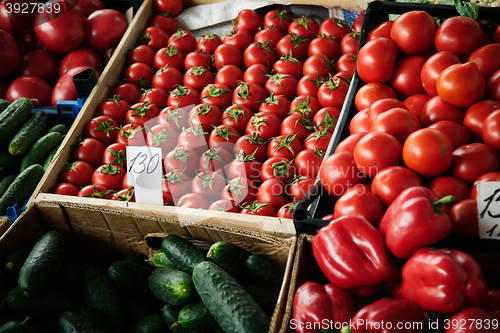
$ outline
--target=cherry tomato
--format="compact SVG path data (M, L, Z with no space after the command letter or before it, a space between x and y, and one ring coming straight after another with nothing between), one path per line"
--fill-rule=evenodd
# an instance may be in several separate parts
M97 110L97 115L104 115L112 118L120 124L124 124L127 111L130 105L127 101L119 98L119 96L114 96L113 98L103 101L98 105Z
M342 37L339 44L340 50L340 54L348 54L357 55L359 46L360 34L356 32L351 32Z
M193 67L200 67L200 66L210 71L213 70L212 55L211 53L200 51L194 51L187 54L184 59L184 67L186 71Z
M296 176L292 182L289 188L289 192L292 199L298 201L308 193L313 187L315 182L315 178L312 177Z
M283 36L283 34L277 29L272 27L268 29L267 27L263 29L258 31L254 36L254 42L258 42L262 44L263 44L267 41L269 41L268 46L273 49L276 47L277 43Z
M183 170L174 170L166 173L162 180L162 189L164 204L168 204L173 205L174 203L178 203L180 198L191 191L191 178L185 174Z
M315 150L316 149L324 153L327 152L328 148L330 142L332 137L332 133L327 131L322 131L316 130L315 133L310 134L304 141L303 146L304 150L305 149Z
M274 113L281 121L288 116L289 111L290 103L289 99L285 96L281 95L277 96L271 91L268 98L264 99L259 105L258 112L267 112Z
M218 148L222 147L229 151L232 151L236 142L240 137L240 135L236 128L231 125L221 125L214 128L214 130L210 133L208 142L209 148Z
M297 80L293 77L289 75L285 74L278 74L280 73L270 76L265 85L265 90L269 95L271 92L275 95L281 95L285 96L289 100L293 100L296 95L296 90ZM263 100L267 97L264 93ZM257 110L259 107L257 104Z
M159 70L155 73L152 79L152 86L155 88L159 88L168 91L173 91L177 85L182 85L183 81L182 75L180 71L174 67L168 66Z
M288 27L288 33L294 33L300 36L303 36L309 39L315 38L319 31L319 25L317 21L310 17L302 16L299 18L295 18L292 22Z
M257 187L252 180L246 178L238 177L230 180L227 184L222 191L221 195L221 199L231 200L235 202L238 206L247 202L251 202L255 201L257 193Z
M148 26L156 26L162 28L169 36L175 33L177 29L177 23L174 17L170 16L166 14L156 14L151 17L148 21Z
M319 76L313 75L305 75L300 78L297 84L296 91L297 96L306 95L317 96L318 91L323 82Z
M218 46L222 44L222 40L221 37L216 34L210 33L212 34L206 34L201 36L196 45L196 50L198 51L207 52L213 54L215 50Z
M154 8L156 12L170 15L170 16L174 17L180 14L183 9L183 1L179 0L155 0L154 3Z
M146 64L142 63L135 63L126 68L125 77L126 81L134 84L141 88L147 87L151 86L151 82L155 74L151 68L151 67Z
M269 27L273 27L279 30L282 34L286 34L288 31L288 26L291 24L292 20L291 16L283 9L277 8L279 9L274 9L268 12L264 15L263 22L264 26Z
M255 83L261 86L262 87L264 87L266 83L268 79L269 78L265 75L268 74L268 69L265 65L261 64L254 64L245 70L243 74L243 81L247 83Z
M77 196L79 191L77 187L74 185L70 183L59 183L54 189L54 193L57 194L62 195Z
M243 135L239 138L234 147L233 151L234 155L238 155L240 151L248 155L254 154L256 160L261 163L267 159L267 151L268 139L262 138L258 133L249 134Z
M230 64L234 65L240 68L243 62L242 53L236 46L228 44L223 44L218 46L214 53L214 60L215 66L217 70L221 69L224 66Z
M188 113L192 106L183 107L179 108L176 106L169 106L160 111L157 120L157 124L165 124L171 127L179 133L185 128L189 126Z
M129 187L131 188L123 189L113 194L110 199L112 200L130 202L135 202L135 195L134 193L135 191L133 187Z
M223 170L225 176L225 170L229 168L229 166L233 159L233 156L230 152L223 148L218 148L216 149L209 149L202 154L201 154L199 162L199 169L209 172L214 172L219 170Z
M357 56L350 54L342 54L338 59L336 63L336 71L339 72L345 71L348 72L354 72L356 65Z
M312 119L314 116L322 107L317 98L313 96L299 95L291 102L289 108L290 110L289 115L297 114L301 115L310 119Z
M242 206L242 210L241 213L244 214L263 216L267 216L272 217L276 216L276 210L272 204L266 202L264 203L257 200L255 202L251 203L246 203L246 204Z
M231 91L234 91L238 85L240 81L243 81L243 73L241 69L233 65L226 65L220 69L217 73L213 82L223 84L229 87Z
M126 145L119 143L114 143L106 147L102 155L102 164L106 164L117 165L121 167L126 170L127 163L126 152Z
M99 116L95 117L87 123L84 129L85 137L90 138L94 138L102 142L105 147L115 142L116 135L117 135L119 130L118 123L114 119L107 116Z
M332 17L328 18L322 22L319 28L318 35L325 35L334 37L335 40L340 41L343 36L351 32L351 28L349 26L348 22L338 18Z
M179 85L168 95L168 98L166 104L169 106L177 107L181 108L196 105L200 103L200 94L195 88L191 87L186 87Z
M115 191L111 190L110 190L105 186L101 184L95 184L93 185L88 185L84 187L78 192L77 196L80 197L85 197L101 199L111 199L112 195Z
M176 33L172 35L168 38L168 45L175 45L181 53L186 54L193 52L196 48L197 40L193 33L189 31L181 29L178 29Z
M343 105L347 95L349 88L349 84L342 79L338 77L332 77L321 85L318 91L317 99L323 108L327 107L331 107L341 109Z
M242 151L241 153L237 153L235 159L230 163L228 170L228 175L231 179L239 177L247 178L253 181L258 181L260 177L261 172L261 163L256 160L253 153L248 155Z
M278 74L287 75L292 75L295 79L299 80L303 74L302 70L303 66L301 62L291 56L291 53L289 52L280 57L273 65L273 71Z
M308 55L309 57L316 54L319 55L325 55L329 59L333 59L338 58L341 54L339 43L333 38L329 36L325 35L318 35L320 36L311 40L308 47ZM357 47L356 50L357 53Z
M213 172L207 172L203 170L194 177L191 186L192 193L198 193L204 196L208 200L206 201L212 202L221 199L221 193L226 185L226 182L223 176L221 175L220 170Z
M340 151L342 152L334 153L325 159L321 168L319 176L322 184L325 189L330 195L338 198L344 194L347 189L357 184L362 184L366 182L366 177L357 167L354 161L353 153L346 151Z
M59 182L64 183L70 183L78 187L82 187L86 185L91 184L91 180L94 169L89 163L82 161L76 161L72 163L68 163L65 169L61 173L59 177Z
M262 64L266 66L272 67L272 66L276 60L276 55L273 49L269 45L269 41L267 41L263 44L258 42L251 43L245 50L243 56L244 64L247 68L254 64Z
M261 184L258 189L257 194L257 201L264 203L269 203L276 211L282 206L288 202L284 185L283 183L276 179L269 179Z
M126 101L131 105L135 104L135 103L139 102L140 96L141 96L141 92L140 88L136 85L132 83L125 83L120 85L113 89L110 95L113 96L117 96L121 99L125 100Z
M312 122L309 117L296 113L288 116L283 120L279 129L279 135L297 135L296 137L299 141L303 142L312 132L313 134L314 128Z
M260 178L262 182L272 179L278 180L284 184L290 183L293 178L296 174L296 168L293 162L289 159L285 157L279 156L274 156L267 159L262 165L260 172Z
M307 57L308 47L308 40L306 37L300 36L293 32L283 36L278 42L276 46L276 50L275 51L278 57L281 57L287 53L290 53L290 56L300 61L305 61Z
M221 118L221 125L231 125L237 130L240 135L244 135L245 131L246 125L250 119L253 115L253 112L247 107L242 105L233 104L223 112Z
M285 157L291 160L293 160L299 153L303 149L301 141L296 138L296 134L292 135L283 135L277 136L272 138L269 143L267 149L267 155L269 159L274 156L279 157Z
M276 214L276 217L283 218L293 219L293 212L295 211L297 203L295 202L291 202L293 203L288 203L284 205L280 208Z
M117 135L116 140L117 143L121 143L125 145L132 146L145 146L146 131L144 127L140 126L138 127L131 124L127 124L121 128Z
M201 194L197 193L189 193L184 195L178 200L176 205L179 207L188 208L204 209L208 209L209 205L209 203L205 197Z
M188 144L190 148L194 149L198 154L202 154L204 152L208 149L208 132L204 131L202 127L202 124L198 124L198 125L184 129L179 135L177 139L177 144L182 147Z
M147 134L146 139L146 145L150 147L157 147L161 148L164 156L169 152L173 150L176 145L176 141L177 135L176 131L171 127L165 124L157 125L150 128Z
M140 38L141 44L147 45L151 47L156 52L165 47L169 44L168 42L169 38L166 32L162 29L156 26L150 26L145 29L142 34Z
M249 45L253 42L253 38L251 33L246 30L242 30L234 29L223 39L223 44L230 45L234 46L239 49L239 50L242 54L248 46Z
M259 108L261 101L267 97L266 91L259 85L255 83L250 83L240 82L234 91L232 95L232 103L235 104L248 107L252 112L257 112Z
M184 71L184 55L181 53L179 51L175 45L169 45L162 48L157 51L156 52L153 57L153 65L155 69L158 70L168 65L174 67L180 71Z
M294 160L295 165L297 170L297 172L300 176L307 177L316 178L318 174L325 155L323 151L317 149L313 150L309 149L304 149L297 154Z
M327 58L323 55L318 54L309 56L303 65L303 75L317 75L323 79L327 79L332 73L333 62L332 62Z
M372 180L371 189L372 193L380 200L384 207L388 207L402 192L408 188L415 186L422 186L422 182L419 176L414 172L406 167L398 166L391 166L380 171Z
M280 121L278 117L274 114L270 113L255 113L247 124L245 132L247 134L251 134L255 133L259 134L259 138L268 139L277 136L280 131Z
M378 228L384 212L382 204L378 198L371 192L369 186L358 184L347 190L336 202L334 208L334 213L335 219L347 215L353 215L357 214L362 216L375 227Z
M214 78L212 74L205 68L200 66L195 68L190 68L185 74L183 78L183 85L187 87L192 87L196 89L196 90L200 92L208 85L214 83Z
M133 104L128 110L126 116L126 122L134 125L135 128L138 128L142 126L147 122L157 117L159 113L159 108L155 105L147 101L146 102Z
M212 203L208 209L214 211L218 211L235 213L239 213L241 212L241 208L237 205L236 205L234 201L225 199L221 199Z
M233 22L233 27L239 30L244 30L248 31L251 35L255 35L259 29L260 25L262 24L262 20L259 14L253 10L249 9L242 9L238 14L236 18Z

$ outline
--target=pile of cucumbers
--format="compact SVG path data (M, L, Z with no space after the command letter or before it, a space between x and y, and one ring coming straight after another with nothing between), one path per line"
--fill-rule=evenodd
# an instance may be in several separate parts
M0 215L5 215L7 207L17 204L21 207L33 192L53 158L69 128L63 124L58 124L52 127L49 126L49 115L42 110L32 112L33 106L32 100L25 98L20 98L10 103L5 100L0 100Z
M135 333L185 332L214 333L266 333L269 329L270 319L276 304L283 277L283 269L276 263L260 255L253 254L234 244L222 241L212 244L208 253L182 237L170 235L163 239L161 247L150 259L138 252L132 252L122 260L113 262L107 268L77 261L67 248L62 235L56 231L50 231L43 234L31 249L13 251L4 261L0 277L0 333L12 332Z

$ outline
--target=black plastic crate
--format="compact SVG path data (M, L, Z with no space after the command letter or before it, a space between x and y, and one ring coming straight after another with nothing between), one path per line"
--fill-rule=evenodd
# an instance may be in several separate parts
M409 11L416 10L426 11L431 15L442 21L447 18L459 15L454 6L411 3L399 3L387 1L373 1L368 6L364 15L360 40L360 48L366 43L369 32L381 23L388 20L391 14L402 14ZM332 213L337 198L329 195L322 185L318 177L316 184L299 202L293 216L294 223L297 233L315 234L317 230L327 225L329 222L320 218ZM349 135L349 125L352 118L357 112L354 101L356 93L364 84L358 75L356 70L351 84L328 149L324 157L332 155L338 144ZM466 243L475 248L481 247L481 249L487 248L498 252L500 248L499 243L492 240L451 237L443 241L443 246L455 247ZM479 7L479 21L486 33L491 31L500 21L500 8L493 8Z

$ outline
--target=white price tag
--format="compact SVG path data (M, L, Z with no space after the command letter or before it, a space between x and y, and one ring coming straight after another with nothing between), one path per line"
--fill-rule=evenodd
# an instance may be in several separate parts
M477 200L479 219L479 234L480 238L495 239L500 239L500 182L476 182L477 190Z
M144 146L140 147L136 146L126 146L127 162L127 175L129 184L134 186L135 192L135 198L136 202L163 205L162 184L162 170L163 166L162 159L162 152L161 148Z

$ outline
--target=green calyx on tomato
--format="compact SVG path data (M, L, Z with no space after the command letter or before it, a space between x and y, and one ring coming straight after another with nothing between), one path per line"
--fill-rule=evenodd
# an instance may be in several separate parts
M258 149L258 147L252 154L248 154L248 156L245 151L241 150L236 154L235 158L240 162L251 162L249 161L255 160L255 155Z
M224 212L226 207L230 201L226 201L224 205L221 207L220 208L217 202L215 202L215 211L217 211Z
M217 38L218 37L219 37L218 35L213 33L208 33L210 34L206 34L201 36L203 40L203 44L204 43L209 40L213 40Z
M311 19L305 16L301 16L303 17L293 19L297 24L299 26L304 26L305 29L308 30L308 24L310 23L314 23Z
M269 96L269 97L262 101L258 101L261 103L274 104L272 105L280 106L279 101L279 99L274 95L273 91L270 91Z
M288 13L283 9L277 9L277 13L273 16L271 17L273 18L278 17L281 25L282 23L283 18L287 18L288 17Z
M149 101L145 101L140 107L136 108L129 108L126 110L131 110L135 111L134 114L130 115L133 117L142 117L146 116L146 112L149 111L154 104L147 105Z
M281 148L287 148L292 154L293 156L294 152L294 151L291 145L298 133L297 133L293 135L287 135L285 138L281 139L280 139L276 137L272 140L274 140L280 143L279 144L274 150L272 153L273 155L278 150Z
M316 73L317 75L316 79L306 79L306 81L308 81L312 82L316 84L317 88L321 88L319 87L325 82L321 77L317 71Z
M323 159L325 155L325 152L323 150L316 148L314 148L313 152L314 150L314 152L318 157L319 158Z
M178 128L180 128L179 121L179 119L183 118L186 116L184 115L178 111L180 103L180 101L173 110L168 110L167 113L168 114L165 118L164 120L166 124L169 121L174 121Z
M179 160L183 162L186 166L190 166L189 165L187 157L191 155L190 154L189 152L186 152L187 147L189 144L189 143L180 148L179 150L179 145L177 145L174 149L174 154L173 159Z
M329 89L329 94L334 90L338 89L340 85L341 79L340 77L336 76L331 76L330 74L330 78L325 82L325 84Z
M309 94L303 102L298 98L296 100L298 104L298 106L290 111L289 114L291 114L295 112L299 112L300 114L306 118L307 118L306 113L309 112L313 114L314 114L314 112L309 106Z
M91 194L83 195L83 197L97 198L101 198L105 196L110 193L111 193L115 192L113 190L109 190L101 192L98 191L96 187L97 184L94 184L93 187L93 191Z
M78 170L75 167L76 164L81 163L81 161L76 161L72 163L67 163L66 168L65 166L65 170L71 170L77 173L78 174L79 174Z
M182 28L179 28L173 36L174 36L174 40L177 40L188 35L187 34Z
M314 127L314 129L315 133L311 135L311 137L315 137L315 143L322 137L328 136L331 137L331 133L327 131L330 127L334 129L335 127L334 123L338 116L336 116L332 118L327 111L326 113L325 111L324 120L324 121L319 124L319 126L323 125L326 127L322 130L320 130L316 127Z
M325 34L327 33L321 33L323 34L318 34L318 38L322 38L336 40L335 36L329 35Z
M169 183L170 184L174 184L179 182L185 185L187 184L182 180L182 176L184 172L187 167L186 167L182 170L174 170L167 174L163 176L163 179Z
M226 110L226 111L228 114L229 115L225 117L220 120L224 120L229 118L233 118L237 127L238 123L238 119L240 115L244 115L246 113L242 110L240 110L236 104L233 104L234 109Z
M263 145L267 144L269 140L267 139L265 139L259 138L259 134L256 132L254 132L251 137L244 138L251 144L256 145Z
M351 33L347 34L348 35L353 37L353 44L356 40L360 39L360 33L356 32L355 30L351 29Z
M115 166L114 166L110 163L108 163L102 167L100 171L100 173L104 174L115 175L119 174L121 172L119 167Z
M154 74L157 74L164 71L168 69L169 65L170 64L166 64L166 65L158 69L158 71Z
M186 87L180 85L176 85L176 88L172 91L168 92L176 97L182 97L187 95L189 91L190 90Z
M348 22L344 20L337 18L332 18L331 20L340 27L342 28L346 26L347 24L348 26Z
M295 64L299 62L299 60L293 57L292 54L291 50L287 52L280 57L280 60L287 61L291 62L291 63Z
M205 72L209 71L202 66L197 67L191 66L192 70L190 73L196 76L200 76Z
M229 32L228 36L232 36L236 34L238 31L238 30L239 29L235 28L233 29ZM237 18L235 18L232 20L236 19L237 21Z
M168 55L170 57L172 57L178 54L179 53L178 48L174 45L169 45L165 48L167 49L163 48L161 50L162 53Z
M283 88L282 83L282 79L287 77L291 77L291 75L277 73L273 75L266 74L267 77L271 78L271 82L274 84L276 84L276 83L282 88Z
M276 177L284 176L291 177L293 176L286 170L292 165L293 161L293 160L287 163L286 161L280 161L272 164L273 174Z
M142 129L141 127L134 129L134 125L132 123L129 128L130 129L123 129L125 128L121 125L120 124L121 137L128 140L134 138L136 132L140 131Z
M292 180L290 184L292 185L301 181L304 180L308 179L308 177L303 176L299 175L295 175Z
M255 213L257 212L257 210L265 206L270 205L270 203L259 202L257 200L253 202L247 202L240 205L240 208L249 210Z
M208 94L202 98L215 97L219 97L223 94L226 93L230 93L226 90L221 88L217 88L211 84L207 87Z
M192 115L190 119L191 119L199 115L207 115L212 109L211 105L209 103L205 103L204 105L198 107L196 112ZM207 96L208 98L208 95Z
M222 159L219 155L219 153L222 147L218 148L211 148L203 153L202 156L206 158L206 165L208 169L210 167L210 163L212 160L216 160L217 161L222 165L224 165L224 163Z
M266 124L267 117L266 115L258 116L259 115L255 115L251 118L253 119L251 123L255 128L258 131L261 126L263 126L267 127L267 122Z
M185 129L184 131L188 133L190 133L196 136L196 137L201 136L208 134L208 132L203 131L203 124L200 123L196 125L193 125L191 121L191 128Z
M236 134L229 131L230 127L228 126L222 128L212 125L212 126L216 132L215 135L217 137L221 137L225 139L225 140L229 142L229 136L233 136L238 137L240 136Z
M228 181L229 189L227 190L229 193L233 193L235 199L239 197L239 196L244 197L246 196L242 193L242 189L250 188L250 186L241 185L239 182L240 182L241 176L239 176L234 182Z
M218 170L210 174L203 170L201 170L202 175L198 174L197 175L196 177L200 178L201 182L201 190L204 190L205 188L210 187L210 189L212 189L213 181L214 178L218 172Z
M108 98L105 100L113 102L118 105L120 105L119 102L121 100L120 96L116 95L115 94L112 98Z
M288 206L285 206L285 208L288 212L293 213L295 210L297 206L297 203L296 198L294 198L292 204Z
M163 129L159 132L158 133L151 130L150 128L146 127L146 128L153 136L153 140L152 145L156 147L160 146L163 142L169 141L175 138L174 136L168 134L165 129Z
M139 40L140 44L145 45L147 45L150 40L150 32L147 32L141 35Z
M111 149L107 149L108 152L112 155L114 159L111 163L111 164L116 165L114 164L118 165L123 168L124 166L124 161L128 160L127 159L123 150L117 151Z
M314 126L310 119L306 116L301 117L303 118L297 119L297 121L295 123L295 128L299 122L300 123L305 127L305 128L309 130L313 130L314 128Z
M248 100L248 98L250 94L248 86L248 84L242 81L240 81L239 88L239 90L236 96L245 100Z
M113 121L112 119L109 119L104 122L94 119L94 123L95 121L99 126L91 130L91 131L102 130L109 138L109 132L115 129L116 129L116 127L112 125Z
M119 201L123 201L128 202L131 200L134 195L135 189L134 191L134 187L130 187L126 192L122 194L119 194L117 193L113 195L117 198L118 198Z
M269 46L270 40L265 41L267 42L262 43L258 42L256 43L259 48L263 50L265 50L269 52L274 52L274 50L270 47Z

